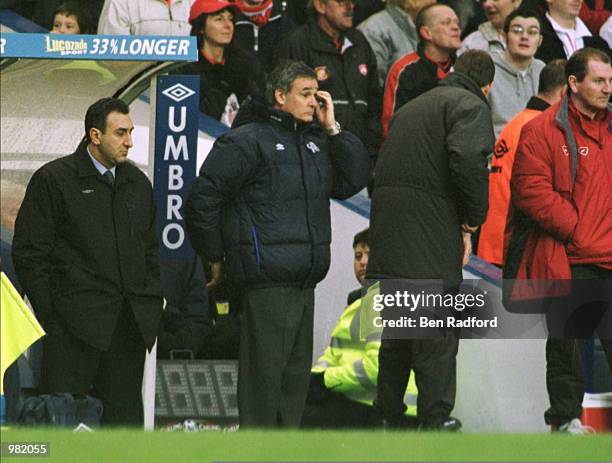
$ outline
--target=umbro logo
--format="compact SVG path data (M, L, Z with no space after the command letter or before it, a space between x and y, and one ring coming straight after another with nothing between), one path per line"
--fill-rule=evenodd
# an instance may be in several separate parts
M86 194L90 194L94 192L96 190L90 189L85 189L87 190L82 190L82 193Z
M501 158L510 151L508 147L507 143L505 139L501 139L495 146L495 150L494 154L497 159Z
M179 102L189 97L195 93L194 91L181 84L176 84L171 87L163 91L162 94L163 94L176 102Z
M277 151L281 151L285 150L285 146L283 144L279 143L276 144L276 149Z

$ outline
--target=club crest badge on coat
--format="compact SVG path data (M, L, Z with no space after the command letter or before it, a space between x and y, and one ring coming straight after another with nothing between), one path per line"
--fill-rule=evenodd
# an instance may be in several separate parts
M319 66L314 68L315 74L316 72L316 77L318 81L324 81L328 79L329 77L329 73L327 67L328 66Z
M319 147L313 142L309 142L306 146L312 153L313 154L315 154L320 151Z

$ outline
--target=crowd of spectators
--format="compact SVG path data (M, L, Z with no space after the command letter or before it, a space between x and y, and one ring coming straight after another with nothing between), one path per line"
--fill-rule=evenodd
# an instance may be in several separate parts
M612 26L610 0L485 0L480 2L459 0L242 0L127 0L85 1L34 0L20 3L4 0L3 7L11 7L54 33L194 35L198 38L199 61L185 67L180 71L201 75L201 111L229 126L247 95L263 95L265 76L283 59L301 60L316 71L320 87L332 94L339 123L362 139L375 159L393 114L408 101L432 88L451 70L456 56L469 49L482 49L493 55L497 70L497 83L489 97L496 136L537 92L538 75L544 64L554 59L566 59L576 50L586 46L598 48L610 53ZM520 8L522 18L533 18L537 25L522 33L519 25L509 28L508 15Z

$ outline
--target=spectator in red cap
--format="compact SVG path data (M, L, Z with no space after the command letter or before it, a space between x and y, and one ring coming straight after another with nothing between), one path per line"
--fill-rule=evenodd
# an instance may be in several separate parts
M192 6L189 16L191 27L191 35L198 37L199 61L180 68L177 72L199 74L201 79L200 88L200 111L230 126L241 103L248 95L259 94L263 84L262 70L254 56L234 45L234 14L239 11L234 4L221 0L196 0Z

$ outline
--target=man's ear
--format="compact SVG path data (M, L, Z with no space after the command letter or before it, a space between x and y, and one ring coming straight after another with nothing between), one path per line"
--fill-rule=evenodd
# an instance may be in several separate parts
M431 41L432 39L431 31L430 30L428 26L423 25L419 30L419 35L426 41Z
M313 8L316 13L320 14L324 14L325 12L325 2L328 0L313 0Z
M481 90L486 98L488 96L492 88L493 82L492 82L488 84L482 87L481 86Z
M275 99L277 105L282 106L285 104L286 97L285 93L281 90L280 89L276 89L274 93Z
M95 128L92 127L89 131L89 137L93 145L98 145L101 143L100 138L101 133L102 133L99 129Z
M570 92L572 93L576 93L578 89L577 88L577 84L578 82L576 76L572 75L571 74L568 78L568 87Z

